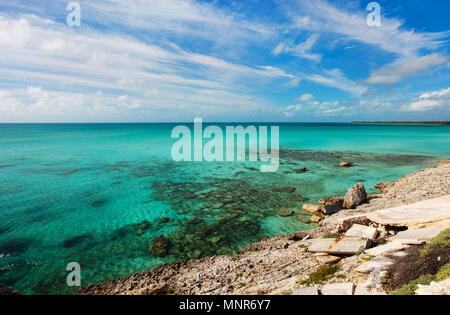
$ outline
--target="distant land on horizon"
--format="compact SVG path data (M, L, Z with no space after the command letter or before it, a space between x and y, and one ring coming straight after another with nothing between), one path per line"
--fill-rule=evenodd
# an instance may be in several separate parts
M355 124L404 124L423 125L450 125L450 121L377 121L373 122L363 121L355 121L350 123Z

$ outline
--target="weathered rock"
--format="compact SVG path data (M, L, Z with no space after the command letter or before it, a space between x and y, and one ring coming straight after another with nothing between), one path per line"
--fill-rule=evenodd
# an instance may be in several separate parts
M345 236L348 237L359 237L365 239L371 240L375 240L376 236L377 236L378 232L376 228L364 226L364 225L355 224L346 232Z
M416 295L450 295L450 278L439 282L433 282L429 285L427 286L423 285L419 285L417 291L416 290Z
M310 221L313 223L318 223L323 219L318 216L314 215L310 218Z
M277 209L277 213L279 216L286 217L293 215L294 212L292 210L286 209Z
M314 213L318 212L322 210L322 207L318 205L309 204L305 204L302 206L302 210L303 209L308 212L313 213Z
M404 231L398 233L392 240L398 241L403 244L420 244L431 239L435 237L440 233L450 227L443 226L445 227L441 227L436 227L427 228L419 229L411 229Z
M359 183L354 186L350 188L344 197L343 207L348 209L352 209L359 205L363 203L367 200L367 194L364 186L363 183Z
M335 284L325 284L321 290L322 295L353 295L354 291L354 284L352 283L339 283Z
M367 216L370 220L379 224L394 226L406 226L412 228L423 227L442 226L449 225L450 215L450 195L442 197L423 201L415 203L368 213Z
M368 241L360 238L346 238L340 239L329 238L321 239L314 239L308 249L310 252L321 253L347 255L356 255L362 253L367 247Z
M295 192L296 188L294 187L281 187L279 188L275 188L271 191L276 192L280 192L291 193Z
M386 256L379 256L358 266L355 270L357 272L365 274L368 274L374 271L379 271L386 270L393 264L393 260L389 258Z
M354 295L364 296L367 295L388 295L385 292L370 288L370 287L365 284L357 284L355 288Z
M169 244L169 239L161 235L161 236L156 237L152 242L149 247L149 250L153 256L158 257L163 257L167 255L168 248Z
M305 287L307 288L302 288L294 289L292 293L292 295L305 296L312 296L319 295L318 289L315 287Z
M340 205L338 204L334 204L332 205L324 205L321 209L321 210L324 214L329 215L336 213L343 209L344 208Z
M342 197L330 197L326 198L323 198L318 201L320 203L326 205L333 205L337 204L338 205L342 205L344 200L344 198Z
M397 241L393 241L386 244L382 245L366 250L365 253L372 256L378 256L400 251L404 250L404 249L408 248L408 246L401 243L401 242Z
M340 167L349 167L353 166L353 162L347 161L342 161L344 162L340 162Z

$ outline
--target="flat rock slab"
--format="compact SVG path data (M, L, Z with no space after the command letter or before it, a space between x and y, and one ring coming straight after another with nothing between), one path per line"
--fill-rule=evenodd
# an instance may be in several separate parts
M357 237L370 240L374 240L376 237L378 233L377 229L375 228L357 224L354 224L345 234L346 237Z
M367 274L368 274L376 270L382 271L385 270L393 264L392 260L385 256L380 256L362 264L355 269L355 271L360 273Z
M354 291L354 284L352 283L341 283L337 284L326 284L321 290L322 295L353 295Z
M438 227L425 228L421 229L411 229L404 231L398 233L393 239L402 243L403 244L416 244L425 242L435 237L443 231L450 228L450 226Z
M373 289L369 288L367 285L363 284L357 284L355 288L354 295L358 295L362 296L369 295L387 295L387 293Z
M450 195L442 197L423 201L412 204L402 206L373 212L366 215L370 220L379 224L397 226L406 226L411 227L428 225L432 223L437 223L440 221L446 221L450 220Z
M308 287L306 288L294 289L292 295L309 296L319 295L318 289L314 287Z
M368 241L360 238L350 238L346 237L342 239L327 238L321 239L314 239L309 247L310 252L320 253L348 255L354 255L359 254L364 251L367 247Z
M382 245L366 250L365 249L365 254L367 254L371 256L377 256L384 255L395 252L401 251L409 247L408 245L402 244L402 242L398 241L395 241Z

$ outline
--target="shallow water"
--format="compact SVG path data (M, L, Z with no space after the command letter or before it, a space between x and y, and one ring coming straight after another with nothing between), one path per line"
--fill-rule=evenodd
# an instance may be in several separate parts
M62 125L0 125L0 281L25 293L73 293L77 291L66 286L66 267L69 262L79 262L82 269L82 284L86 285L143 271L162 263L182 259L192 259L210 255L235 254L245 246L263 237L313 228L300 220L308 216L300 210L303 202L314 202L324 196L341 195L355 182L362 181L370 191L377 182L393 180L403 175L435 164L438 158L448 158L450 154L450 126L409 126L322 124L280 124L281 164L277 173L259 173L259 163L242 162L202 163L194 162L176 163L171 160L170 149L175 140L169 139L174 124L108 124ZM153 239L160 235L166 235L171 243L166 257L153 257L148 248ZM276 212L280 207L296 211L292 217L279 217ZM294 193L273 192L273 188L291 186L297 188ZM341 160L354 161L355 167L345 169L337 167ZM299 174L293 171L306 166L309 172Z

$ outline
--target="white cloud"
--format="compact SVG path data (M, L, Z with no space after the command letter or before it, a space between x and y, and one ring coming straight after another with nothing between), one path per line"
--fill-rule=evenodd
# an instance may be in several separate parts
M314 99L314 95L310 94L304 94L302 95L296 99L302 102L306 102L311 100Z
M402 107L402 111L412 111L421 112L439 108L450 108L450 86L449 88L436 91L427 92L422 94L419 98L412 101Z
M259 66L252 67L231 62L215 57L184 50L177 46L169 43L152 44L142 42L130 37L99 32L86 27L79 29L71 29L64 25L32 15L23 15L16 17L0 14L0 76L8 79L11 86L16 89L25 85L44 87L40 88L30 88L29 93L15 93L15 102L10 103L25 110L29 109L28 104L33 104L32 108L50 105L70 112L65 102L68 95L78 104L83 104L92 99L95 92L107 90L107 94L97 95L92 103L100 105L108 112L120 96L127 95L127 100L119 104L117 108L132 110L173 110L182 104L185 108L183 113L189 112L189 107L207 111L214 107L218 114L225 111L247 113L268 107L265 101L254 97L239 84L240 80L251 80L256 83L264 81L281 80L288 82L299 82L299 78L273 66ZM45 112L50 120L56 117L56 110ZM55 90L74 91L63 96ZM3 102L1 106L4 113L6 108L13 108ZM27 99L37 95L41 98L34 101ZM99 96L105 98L105 104L98 100ZM8 121L7 115L3 115L2 121ZM81 117L86 108L78 112Z
M403 58L389 65L372 72L370 76L366 81L367 83L374 84L391 84L396 83L402 80L403 78L411 76L421 71L423 71L433 67L441 65L447 62L447 58L437 53L432 54L421 57L412 56Z
M347 91L353 94L358 95L362 95L367 91L367 87L359 84L345 77L343 73L338 69L331 70L325 70L323 74L318 74L306 75L305 78L316 83L329 86L340 89L340 90Z
M369 27L366 22L367 12L360 10L352 13L336 7L325 0L297 0L299 14L290 13L293 23L293 27L303 31L336 34L347 40L360 42L397 55L399 59L387 66L373 72L367 83L381 83L386 84L399 82L403 77L415 74L417 72L446 62L447 58L436 54L420 57L420 52L425 49L430 50L438 48L445 42L445 38L449 36L450 32L425 33L406 29L402 21L393 18L383 17L381 27Z
M292 43L281 43L273 50L273 54L277 56L277 55L281 54L286 53L302 58L309 59L319 63L322 58L322 55L318 54L311 53L310 51L319 39L319 34L312 34L306 41L296 45Z

